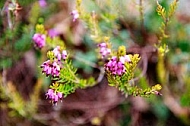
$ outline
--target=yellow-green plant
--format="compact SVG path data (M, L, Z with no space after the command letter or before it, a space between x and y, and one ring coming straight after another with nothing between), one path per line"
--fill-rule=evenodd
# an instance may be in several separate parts
M18 92L16 88L12 82L3 82L3 78L4 77L0 76L0 91L1 93L0 98L4 100L7 100L7 103L5 101L4 103L2 102L0 106L1 107L3 107L3 103L4 104L8 104L7 109L9 108L10 109L9 114L10 117L27 117L28 119L32 119L38 108L39 97L40 93L39 95L41 89L42 81L40 80L37 82L34 88L34 90L30 95L30 96L29 100L25 100L22 95Z
M169 50L167 43L167 40L166 39L170 36L167 34L167 30L169 23L170 25L170 20L174 14L177 7L177 5L178 1L176 0L172 0L174 1L170 4L169 9L167 12L166 9L162 6L160 5L158 1L157 2L157 12L163 20L163 21L160 27L160 35L158 37L158 44L156 45L158 49L158 61L157 70L159 78L159 79L161 82L161 83L165 84L167 80L166 78L167 76L167 72L164 65L165 64L164 61L164 56Z
M164 39L168 38L169 36L167 33L167 28L170 22L170 20L174 14L177 7L177 5L178 1L176 0L175 0L170 4L169 9L167 12L166 9L162 6L160 5L158 1L157 2L157 8L156 10L158 14L163 20L159 29L160 31L160 35L158 37L158 42L157 46L158 46L159 53L161 53L161 55L165 55L163 54L168 52L168 47L166 41Z

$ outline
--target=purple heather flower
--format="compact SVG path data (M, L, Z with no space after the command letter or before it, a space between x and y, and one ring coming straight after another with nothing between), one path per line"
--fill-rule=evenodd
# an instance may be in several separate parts
M62 98L62 93L61 92L57 92L52 89L48 89L47 93L46 94L47 98L51 100L50 101L54 104L57 104L58 100L61 100Z
M47 5L47 4L46 0L39 0L39 3L40 7L46 7Z
M59 31L58 33L55 29L51 29L49 30L48 31L48 35L52 38L53 38L59 35Z
M61 92L57 92L58 97L61 98L62 98L63 94Z
M111 49L106 48L102 48L101 47L100 52L102 56L102 58L103 58L110 54L111 53Z
M126 62L130 62L131 61L129 55L124 55L126 56L121 56L120 58L120 62L124 64Z
M103 43L98 44L99 47L105 47L106 49L107 45L104 41Z
M37 33L35 34L34 34L33 38L32 38L35 44L38 48L40 48L44 47L46 42L45 43L46 37L44 34Z
M64 50L62 52L62 58L65 60L67 57L67 52L68 51Z
M56 57L60 52L60 46L57 46L57 47L53 49L53 52Z
M41 66L42 70L43 68L42 72L46 74L46 76L51 75L55 77L55 76L59 76L61 67L60 66L59 61L58 63L55 59L51 64L51 61L49 60L45 61Z
M46 92L47 97L52 98L52 97L54 94L54 93L53 89L48 89L47 94Z
M55 57L58 59L59 62L61 59L60 46L56 46L58 47L54 48L53 52Z
M52 51L55 57L56 58L52 61L51 59L51 61L49 60L45 61L41 66L42 70L43 71L41 72L46 74L46 76L52 75L54 77L58 77L60 73L61 68L63 64L62 65L61 59L65 60L67 58L67 54L66 50L63 50L61 54L61 51L60 46L57 46L57 47L52 50L54 51Z
M63 50L61 54L61 51L60 46L56 46L58 47L54 48L53 52L55 56L58 60L59 62L61 59L61 57L64 61L67 57L67 53L66 50Z
M102 56L102 58L104 58L110 54L111 53L111 49L108 48L107 44L103 42L103 43L98 44L98 46L100 49L100 53Z
M73 17L73 22L74 22L79 18L79 14L77 10L73 10L71 13L71 14Z
M52 75L55 76L59 76L60 72L60 68L61 69L58 63L54 61L52 65L53 66L52 71Z
M125 73L126 69L124 64L126 63L124 62L129 62L130 60L129 56L127 55L119 57L119 61L118 58L115 56L114 56L108 61L109 62L105 64L105 68L107 72L108 71L112 73L110 74L117 75L121 75Z

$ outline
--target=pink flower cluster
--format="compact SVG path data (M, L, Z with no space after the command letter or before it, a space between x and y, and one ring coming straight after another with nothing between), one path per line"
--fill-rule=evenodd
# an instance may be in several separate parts
M60 64L55 60L52 62L49 60L45 61L41 66L42 70L43 68L42 72L46 74L46 76L51 75L54 77L56 76L57 78L59 76L61 67L60 68Z
M50 101L54 104L57 104L58 101L62 99L62 95L63 96L61 92L56 92L56 91L52 89L48 89L47 93L46 94L47 98L51 100Z
M127 55L123 56L122 56L118 58L115 56L111 58L108 62L108 63L105 64L105 68L107 72L108 71L112 73L110 74L117 75L121 75L125 73L126 69L124 64L127 62L130 62L131 61L129 56Z
M67 57L67 53L66 50L64 50L61 52L60 46L56 46L58 47L54 48L53 52L55 57L56 57L59 62L62 58L64 61Z
M58 77L60 73L61 67L63 66L61 62L61 59L65 60L67 58L67 54L66 50L63 50L61 54L61 51L59 46L58 46L51 52L53 52L55 57L53 61L49 60L45 61L41 66L42 70L42 72L46 74L46 76L52 75L54 77Z
M102 57L103 58L104 58L110 54L111 53L111 49L109 49L107 44L104 42L99 44L98 45L99 49L100 47L100 53Z
M73 10L71 13L71 14L73 18L73 22L74 22L79 18L79 14L77 10Z
M34 42L35 46L36 46L41 49L41 48L45 46L46 42L46 36L43 34L37 33L35 34L34 34L33 38L32 38Z

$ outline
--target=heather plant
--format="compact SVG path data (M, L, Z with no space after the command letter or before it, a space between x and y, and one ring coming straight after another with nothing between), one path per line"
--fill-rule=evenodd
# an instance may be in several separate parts
M98 16L94 10L91 14L84 11L84 9L81 5L82 0L76 0L76 7L71 13L72 21L75 22L80 20L85 22L87 30L89 31L91 38L97 46L99 51L100 60L102 63L99 67L104 69L106 76L108 80L108 84L117 88L125 94L127 95L142 96L148 96L151 94L161 94L157 92L161 89L161 86L158 84L150 88L142 89L136 85L135 85L133 80L136 67L141 57L137 54L133 54L126 55L126 46L119 46L117 50L112 49L109 35L104 34L99 27L99 24L96 18ZM96 84L100 81L92 77L88 79L81 79L77 74L77 69L72 65L72 61L70 58L71 54L68 52L64 42L57 37L53 38L49 36L44 28L43 24L37 24L36 26L35 33L33 37L34 45L39 49L43 48L43 46L47 45L47 49L53 48L53 50L47 52L47 56L48 60L41 64L42 71L45 75L51 77L53 83L48 90L47 94L47 98L49 98L52 103L57 104L58 100L62 98L62 95L66 96L72 93L79 88L83 89ZM160 5L158 3L158 12L160 15L159 9ZM99 74L104 74L103 72ZM142 9L139 10L142 11Z
M188 41L179 33L175 37L174 29L180 28L188 36L188 29L181 26L173 17L177 9L178 1L174 0L168 4L168 1L153 1L153 12L147 12L143 0L139 0L139 4L135 8L139 14L138 20L134 19L130 20L126 11L123 10L126 1L108 0L102 1L86 0L75 0L75 6L67 12L66 22L71 21L71 29L68 28L64 34L55 28L54 25L47 25L46 22L51 14L59 10L52 4L58 1L53 1L50 5L50 1L42 0L34 2L29 13L27 24L19 22L19 12L25 5L29 5L32 1L25 2L19 1L11 0L5 4L1 11L1 18L4 19L0 21L2 27L0 37L0 69L4 72L23 56L25 52L31 49L35 50L38 61L37 69L39 73L36 75L39 79L36 84L34 91L29 96L29 100L25 100L12 83L4 81L5 76L1 76L0 98L4 99L8 99L8 108L11 108L11 116L17 115L40 121L40 118L36 116L40 94L40 90L44 89L42 95L54 105L66 104L63 99L77 90L93 88L99 84L106 78L108 85L118 89L125 97L136 96L145 97L147 101L151 103L154 113L161 118L160 122L166 121L167 114L169 113L167 107L182 120L188 124L188 117L184 108L180 108L182 113L172 107L166 100L176 97L169 94L175 94L177 98L183 106L190 106L188 100L190 97L188 93L190 89L188 85L190 78L186 75L182 76L183 68L177 69L174 75L171 73L174 71L172 66L181 65L185 68L188 68L188 49L178 41ZM154 55L156 64L155 69L155 75L157 80L151 83L148 77L148 66L150 62L150 54ZM82 36L82 44L75 41L70 30L80 23L85 32ZM155 34L157 38L150 47L148 41L149 34ZM188 87L185 91L178 90L175 84L179 82L182 87ZM93 118L91 122L98 125L99 118ZM138 49L128 46L132 43L138 45ZM94 69L98 70L98 76L93 76ZM180 48L176 53L173 47ZM80 51L80 44L85 51ZM180 106L179 104L173 101L176 105ZM189 69L183 72L188 73ZM174 85L170 85L172 83L175 81ZM27 108L25 111L21 108ZM175 80L171 80L172 76Z

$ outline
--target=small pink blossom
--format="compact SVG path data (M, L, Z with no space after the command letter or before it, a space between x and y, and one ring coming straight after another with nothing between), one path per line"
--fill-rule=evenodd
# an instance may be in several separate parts
M47 5L47 4L46 0L40 0L38 1L41 8L42 7L46 7Z
M73 22L74 22L79 18L79 14L77 10L73 10L71 13L71 14L73 18Z
M107 44L104 42L101 43L97 45L99 48L99 53L101 54L102 58L104 58L108 56L111 52L111 49L109 49Z
M57 104L58 101L62 99L62 93L60 92L56 92L56 91L52 89L48 89L47 94L46 92L46 96L49 100L50 98L50 100L53 104Z
M41 72L46 74L46 76L52 75L54 77L58 77L60 73L61 68L59 62L58 63L55 59L52 63L50 62L52 61L49 60L45 61L41 66L42 70L43 71Z
M107 44L104 42L101 43L97 45L102 48L107 48Z
M61 51L60 46L56 46L58 47L54 48L53 52L55 57L58 59L59 62L62 58L64 61L67 57L67 53L66 50L62 50L62 54Z
M58 59L59 62L61 59L60 46L57 46L57 47L53 49L54 56Z
M67 52L68 51L64 50L62 52L62 58L65 60L67 57Z
M53 38L59 35L60 33L54 29L50 29L49 31L48 29L48 35L52 38Z
M46 76L52 75L54 77L59 77L60 71L64 64L60 61L63 59L64 61L67 57L67 53L66 50L62 50L62 52L60 46L56 46L58 47L54 48L52 52L53 52L54 56L53 62L51 59L51 61L49 60L45 61L41 66L42 70L43 71L41 72L46 74Z
M34 34L33 38L32 38L34 42L35 46L36 46L41 49L41 48L45 46L46 42L46 36L43 34L37 33L35 34Z
M131 61L129 55L124 55L126 56L121 56L120 58L120 62L124 64L126 62L130 62Z

